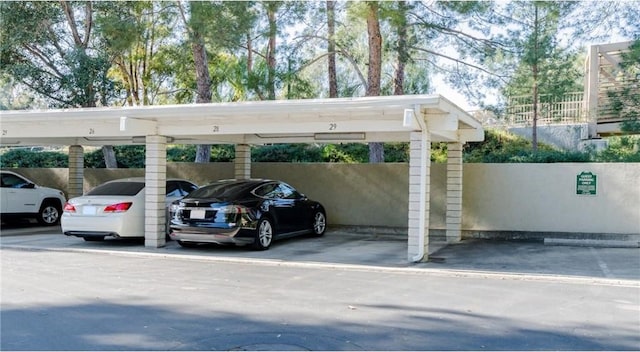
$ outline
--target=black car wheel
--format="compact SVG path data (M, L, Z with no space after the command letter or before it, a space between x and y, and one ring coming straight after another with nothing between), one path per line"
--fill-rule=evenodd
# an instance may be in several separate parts
M325 233L326 229L326 216L324 212L319 210L316 212L314 216L313 225L313 234L316 236L321 236Z
M269 248L272 242L273 238L273 227L270 220L267 218L262 218L258 223L255 235L255 240L253 244L253 248L257 250L265 250Z
M41 207L38 214L38 222L42 225L47 225L49 226L57 224L59 222L61 210L59 206L57 206L53 203L49 202L50 203L44 203Z

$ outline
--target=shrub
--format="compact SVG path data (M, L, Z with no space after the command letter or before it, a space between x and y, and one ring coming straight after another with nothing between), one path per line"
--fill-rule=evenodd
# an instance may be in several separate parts
M326 162L349 163L359 163L366 162L366 157L368 160L368 150L364 151L361 144L350 144L346 145L340 144L329 144L322 146L322 157L321 161Z
M253 162L317 162L322 160L322 151L317 145L303 144L274 144L257 147L253 147L251 153L251 158Z
M485 130L485 141L476 143L468 143L465 147L463 155L465 162L486 163L544 163L567 162L640 162L640 136L623 136L610 138L608 148L599 152L590 151L584 152L558 150L540 143L537 154L532 152L531 142L522 137L496 130ZM278 144L252 147L252 162L319 162L368 163L368 145L361 143L345 143L341 144ZM23 167L40 168L66 168L68 164L68 155L62 152L40 151L15 148L0 154L0 167L9 168ZM145 146L138 145L114 146L119 168L144 168ZM167 162L194 162L196 147L192 145L172 145L167 148ZM385 162L409 162L409 143L404 143L385 143ZM235 160L234 145L212 145L210 162L229 162ZM98 149L85 153L85 168L105 168L102 150ZM431 160L435 162L447 162L447 143L432 143Z
M167 161L172 162L192 162L195 160L196 150L196 145L174 145L167 148ZM210 162L228 162L233 161L235 157L233 145L213 145L211 148L211 153Z
M144 168L145 164L145 146L137 145L127 145L125 146L114 146L118 168ZM85 168L105 168L106 166L104 160L102 149L98 149L84 154L85 160Z
M359 143L342 143L338 144L326 144L322 145L314 144L279 144L254 147L252 150L252 161L257 162L326 162L349 163L367 163L369 159L369 150L367 144ZM385 143L385 162L408 162L408 143Z
M448 156L447 154L448 152L447 142L438 142L436 143L432 143L431 148L431 161L438 163L443 163L447 162ZM409 158L408 154L408 150L407 152L407 162Z
M5 168L37 167L48 168L66 168L68 165L68 155L62 152L50 151L33 151L25 149L12 149L0 155L0 167Z
M533 153L531 142L525 138L504 131L494 130L485 130L485 140L482 142L469 143L465 148L463 157L465 162L480 163L545 163L568 162L588 162L592 160L592 156L590 152L568 151L558 150L544 144L539 144L537 153Z
M196 145L176 145L167 148L167 162L192 162L195 160L196 150Z
M596 154L595 161L602 162L640 162L640 136L637 135L633 136L622 136L609 138L609 143L608 148Z
M235 149L233 145L212 145L210 162L232 162L235 158ZM190 160L192 161L196 159L195 158Z

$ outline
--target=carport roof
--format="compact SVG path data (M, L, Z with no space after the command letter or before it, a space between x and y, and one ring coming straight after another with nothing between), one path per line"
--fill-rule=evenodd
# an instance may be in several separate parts
M86 108L55 110L0 111L1 139L0 144L5 146L20 145L103 145L140 144L145 142L145 136L158 135L169 137L168 142L178 144L257 144L274 143L355 142L409 141L409 132L427 129L433 141L462 142L483 140L483 131L481 123L441 95L406 95L400 96L300 100L288 100L134 107Z

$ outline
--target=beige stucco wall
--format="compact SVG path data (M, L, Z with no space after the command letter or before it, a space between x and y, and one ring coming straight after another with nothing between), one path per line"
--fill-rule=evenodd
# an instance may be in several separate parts
M280 179L299 189L312 199L320 201L326 208L329 222L333 224L384 227L408 227L408 200L409 190L408 163L390 164L307 164L263 163L254 165L252 175L256 177ZM437 189L432 191L431 225L443 228L445 219L444 214L444 165L438 165L433 169L439 169L439 173L432 171L432 185L439 180Z
M282 180L290 184L311 198L320 202L325 206L330 224L385 227L406 227L408 207L408 163L368 164L304 163L253 163L252 168L252 177ZM186 178L202 185L218 179L233 178L233 163L196 164L188 163L175 163L168 166L168 177ZM434 165L434 169L440 172L432 172L432 183L436 182L438 186L432 193L433 205L431 209L432 225L444 229L444 184L444 165Z
M464 164L463 207L463 231L507 231L640 234L640 163L561 163L557 164ZM299 189L308 196L324 203L330 224L339 225L406 227L408 202L408 164L343 164L257 163L252 165L252 177L280 179ZM215 180L233 177L233 163L196 164L188 163L168 163L167 177L187 178L201 185ZM445 164L432 164L430 229L445 229ZM41 184L66 190L67 169L16 169L21 173ZM85 169L85 191L109 179L132 176L144 176L143 169ZM588 171L597 175L597 196L576 196L576 176L583 171Z
M465 164L464 177L463 212L463 229L469 230L557 232L612 233L640 234L640 163L560 163L556 164ZM597 176L597 192L596 196L576 195L576 178L582 171L591 172Z

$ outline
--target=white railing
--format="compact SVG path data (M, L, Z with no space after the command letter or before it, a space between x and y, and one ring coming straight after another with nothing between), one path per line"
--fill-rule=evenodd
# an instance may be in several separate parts
M539 97L542 102L537 104L538 114L537 124L570 124L587 122L587 115L584 104L582 91L581 92L569 93L557 98L551 98L544 96ZM531 96L509 97L505 117L505 123L510 126L529 125L533 125L533 105Z

